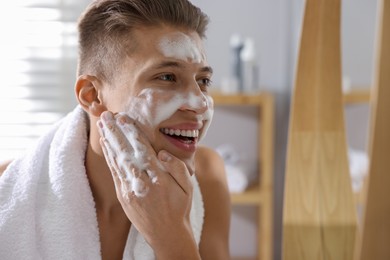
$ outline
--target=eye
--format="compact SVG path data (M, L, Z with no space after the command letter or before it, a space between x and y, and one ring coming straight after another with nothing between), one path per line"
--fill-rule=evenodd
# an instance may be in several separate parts
M207 78L202 78L198 80L197 81L197 82L202 91L207 91L207 89L211 86L212 82L211 79Z
M158 78L159 80L166 81L170 81L175 82L176 80L176 79L175 75L171 74L162 74L164 75L160 75Z

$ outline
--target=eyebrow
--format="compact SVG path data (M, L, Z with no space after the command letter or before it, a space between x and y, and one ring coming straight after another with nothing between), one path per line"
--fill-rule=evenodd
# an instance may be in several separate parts
M204 67L203 67L199 70L202 72L207 72L208 73L213 74L213 70L212 67L208 66Z
M183 67L185 66L177 62L171 61L166 61L162 62L152 67L155 69L160 69L168 67L185 68Z
M182 64L178 62L172 61L165 61L160 63L155 66L152 67L155 69L162 69L167 67L171 67L183 69L185 66ZM212 67L208 66L207 66L200 68L200 72L206 72L212 74L213 74L213 71Z

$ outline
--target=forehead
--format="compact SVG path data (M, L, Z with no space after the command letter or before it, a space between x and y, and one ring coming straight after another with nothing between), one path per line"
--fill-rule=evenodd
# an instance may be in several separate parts
M206 58L202 40L198 34L194 31L182 30L174 27L164 26L159 27L145 27L139 28L134 31L134 35L138 44L136 52L146 58L149 56L159 56L167 58L171 58L192 63L206 63Z
M181 32L173 32L162 37L158 43L157 49L166 57L177 59L185 61L191 61L195 63L201 63L202 60L205 60L205 56L201 47L196 40L197 39Z

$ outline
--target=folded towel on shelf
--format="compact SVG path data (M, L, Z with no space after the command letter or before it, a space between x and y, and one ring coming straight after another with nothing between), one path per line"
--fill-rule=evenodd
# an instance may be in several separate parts
M0 253L1 259L101 259L99 235L95 204L87 177L84 162L88 139L87 129L88 121L86 113L78 106L47 133L39 139L36 145L23 156L14 160L0 178ZM128 237L123 259L155 259L153 251L136 229L132 226ZM202 197L195 176L193 176L194 192L191 213L191 222L196 240L199 244L202 228L204 211Z
M225 165L226 172L229 191L232 193L240 193L245 191L249 184L249 181L247 176L243 170L238 166L231 165L227 164L228 165Z
M248 187L250 183L250 179L248 173L247 168L243 166L242 160L237 150L230 144L222 144L216 148L217 153L221 156L224 161L227 178L227 182L230 193L240 193L245 191Z
M348 151L348 155L350 171L352 186L354 192L357 193L362 189L363 185L365 179L368 174L369 160L367 153L363 151L351 148L349 148Z

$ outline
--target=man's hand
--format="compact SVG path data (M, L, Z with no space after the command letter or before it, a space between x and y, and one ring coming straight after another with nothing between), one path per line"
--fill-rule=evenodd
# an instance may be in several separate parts
M112 174L118 199L130 221L145 238L155 251L165 255L167 250L172 251L172 247L176 247L185 241L195 244L189 218L191 206L193 189L188 170L183 162L166 151L160 151L157 155L146 137L141 131L134 120L123 114L114 115L110 112L104 112L98 124L101 137L100 142L107 162Z

